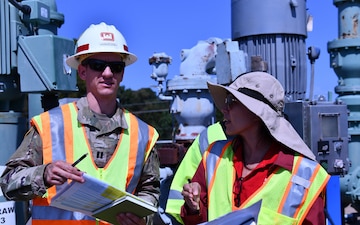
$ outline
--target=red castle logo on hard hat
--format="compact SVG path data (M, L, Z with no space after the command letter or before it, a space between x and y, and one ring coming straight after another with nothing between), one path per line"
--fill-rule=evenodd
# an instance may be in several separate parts
M114 41L114 34L110 32L101 32L100 35L102 39L102 40L107 41Z

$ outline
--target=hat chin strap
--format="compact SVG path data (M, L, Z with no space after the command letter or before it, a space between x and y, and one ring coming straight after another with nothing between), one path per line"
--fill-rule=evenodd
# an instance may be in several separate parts
M280 111L267 99L259 92L253 90L248 88L239 88L238 91L248 96L258 100L268 105L276 112Z

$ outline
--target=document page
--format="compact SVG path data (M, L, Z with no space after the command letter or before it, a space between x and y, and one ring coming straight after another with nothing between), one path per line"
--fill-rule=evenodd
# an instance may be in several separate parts
M87 215L92 215L95 210L104 206L125 195L126 193L115 188L100 180L90 176L91 175L84 174L85 182L81 183L72 181L72 182L54 196L50 204L52 206L67 210L81 212Z

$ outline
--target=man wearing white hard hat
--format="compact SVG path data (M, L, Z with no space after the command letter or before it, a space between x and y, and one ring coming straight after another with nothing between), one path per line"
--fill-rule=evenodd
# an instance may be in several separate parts
M123 36L114 26L102 23L91 26L79 37L74 55L70 56L66 61L68 65L77 70L80 78L86 83L86 95L78 100L55 108L36 116L31 119L31 126L22 143L9 161L1 179L2 190L7 199L14 200L33 200L32 211L32 225L54 224L85 225L106 224L83 214L59 209L49 206L52 198L59 190L59 186L70 180L84 183L83 172L101 179L112 186L136 195L157 207L160 193L159 157L154 146L158 136L157 130L145 123L122 107L117 99L117 92L124 75L125 67L135 62L137 57L129 52L127 44ZM116 219L120 224L152 224L152 215L142 219L130 213L119 213ZM84 154L89 154L75 166L71 164Z
M250 72L240 76L228 86L208 83L208 87L216 106L224 114L225 131L227 135L235 136L233 140L217 141L210 145L204 154L201 162L190 183L184 185L182 192L185 202L181 210L181 216L185 224L197 224L216 219L233 211L245 209L261 201L260 211L254 219L257 224L296 225L325 225L324 202L323 197L326 185L330 177L316 160L314 155L295 130L283 116L284 98L284 89L275 77L265 72ZM237 221L233 224L244 224Z

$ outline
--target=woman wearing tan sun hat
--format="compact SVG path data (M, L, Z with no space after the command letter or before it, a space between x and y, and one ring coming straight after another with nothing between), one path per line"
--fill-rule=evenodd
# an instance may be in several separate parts
M215 219L230 212L248 207L261 200L261 208L257 219L257 224L312 224L321 225L325 223L323 192L330 177L327 173L316 161L314 155L283 115L284 101L284 89L274 76L264 72L252 72L239 76L229 87L208 83L210 92L218 109L222 111L226 128L226 134L236 136L233 140L219 141L215 142L209 146L191 182L184 185L182 193L186 203L182 206L181 215L185 224L196 224Z

